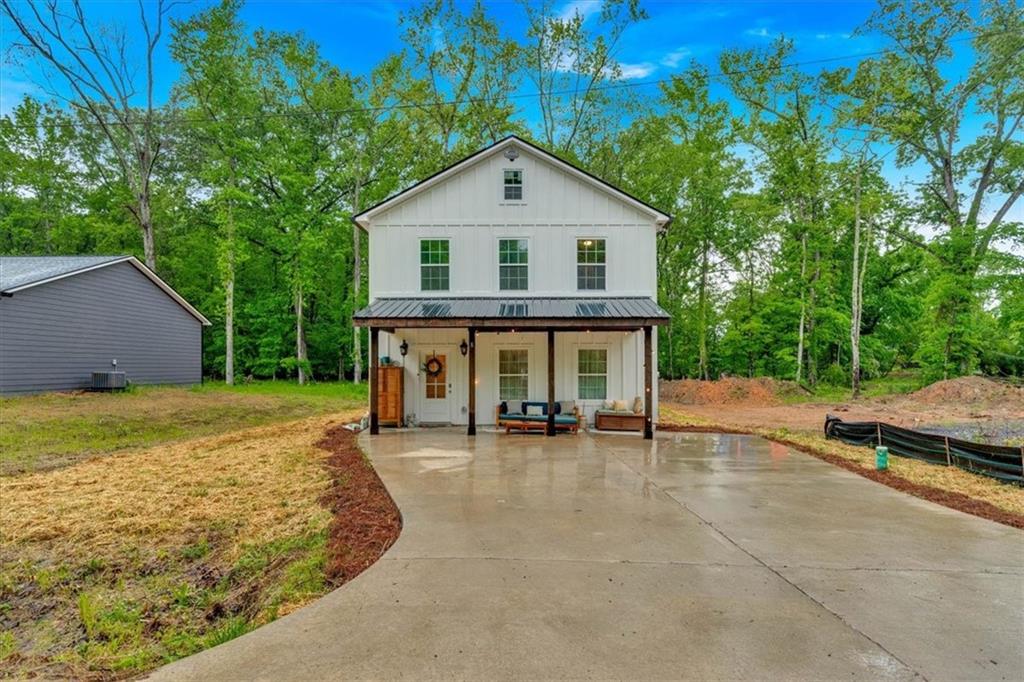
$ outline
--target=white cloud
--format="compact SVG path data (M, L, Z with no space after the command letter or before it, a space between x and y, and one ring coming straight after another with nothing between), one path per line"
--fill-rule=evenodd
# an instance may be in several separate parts
M575 15L579 15L584 21L601 10L602 0L571 0L562 9L558 14L558 18L563 21L567 21L573 19Z
M816 33L815 38L819 40L836 39L851 39L851 33Z
M773 35L767 28L763 27L759 27L746 30L745 33L747 35L764 38L772 37Z
M682 47L667 53L659 60L659 63L664 66L671 68L677 67L683 60L692 55L692 53L690 49L683 47Z
M649 62L643 62L634 64L622 63L619 64L622 78L627 79L634 79L643 78L648 76L655 71L656 66Z

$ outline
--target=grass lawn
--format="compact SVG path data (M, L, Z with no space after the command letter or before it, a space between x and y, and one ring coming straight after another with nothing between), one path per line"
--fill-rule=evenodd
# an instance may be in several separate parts
M118 395L65 394L3 400L3 457L10 467L0 484L0 677L69 677L77 679L109 679L137 675L163 663L234 638L323 594L331 586L325 572L332 515L324 501L327 491L343 486L348 473L325 466L329 454L317 446L328 427L356 419L365 411L364 387L324 384L302 387L281 383L237 387L149 388Z
M300 386L290 382L268 381L230 387L212 383L192 388L168 387L138 387L126 393L60 393L0 399L0 474L11 474L66 466L91 456L164 443L237 429L333 412L366 408L366 384L322 383Z

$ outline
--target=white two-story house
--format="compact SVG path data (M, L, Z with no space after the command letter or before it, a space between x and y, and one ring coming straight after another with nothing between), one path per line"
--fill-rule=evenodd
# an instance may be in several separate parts
M613 399L643 411L645 436L650 437L657 414L656 326L668 323L668 316L656 303L656 239L671 217L515 135L482 150L352 218L369 236L369 306L354 315L355 324L369 327L371 339L370 433L378 433L379 364L399 365L404 386L402 424L464 424L472 436L478 424L495 424L498 405L518 407L524 401L547 403L548 433L553 435L556 404L570 401L588 422Z

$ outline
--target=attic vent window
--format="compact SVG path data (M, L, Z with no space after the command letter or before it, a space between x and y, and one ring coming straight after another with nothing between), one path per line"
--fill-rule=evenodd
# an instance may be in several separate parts
M504 170L504 199L507 201L521 201L523 198L523 170Z
M510 146L504 151L504 156L508 161L513 162L519 157L519 152L514 146Z

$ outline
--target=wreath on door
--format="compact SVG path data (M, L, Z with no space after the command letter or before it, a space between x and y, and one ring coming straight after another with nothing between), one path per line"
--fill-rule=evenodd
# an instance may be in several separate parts
M423 369L428 376L435 377L439 375L443 370L443 363L435 356L433 356L425 362Z

